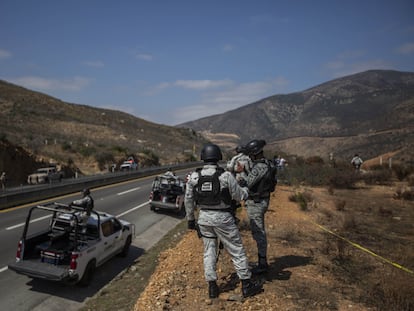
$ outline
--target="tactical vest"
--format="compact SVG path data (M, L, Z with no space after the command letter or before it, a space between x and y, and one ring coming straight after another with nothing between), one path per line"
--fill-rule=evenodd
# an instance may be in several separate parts
M262 159L256 162L262 163L265 163L267 166L267 170L264 176L252 187L251 192L258 196L266 196L270 195L270 193L275 191L275 189L277 182L277 167L270 161L266 159Z
M229 205L231 201L231 196L228 188L221 189L219 177L224 171L224 168L218 167L213 175L206 176L201 174L202 167L196 170L199 176L198 181L194 188L194 193L195 201L198 205L213 206L218 206L222 202Z

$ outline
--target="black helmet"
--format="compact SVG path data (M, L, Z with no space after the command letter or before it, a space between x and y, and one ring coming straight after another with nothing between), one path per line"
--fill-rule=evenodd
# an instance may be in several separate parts
M86 188L82 190L83 197L84 196L91 194L90 193L90 192L89 188Z
M246 147L242 145L238 145L235 150L237 153L245 153L246 151Z
M222 154L220 149L217 145L213 144L206 144L201 151L201 160L205 162L217 162L221 160L222 160Z
M266 144L266 141L264 140L259 140L255 139L251 141L246 145L246 150L249 155L256 155L260 153L263 149Z

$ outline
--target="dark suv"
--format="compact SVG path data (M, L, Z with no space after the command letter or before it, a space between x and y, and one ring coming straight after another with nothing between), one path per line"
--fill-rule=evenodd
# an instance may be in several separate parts
M150 209L154 211L161 209L162 210L168 210L176 212L184 217L185 213L184 198L185 190L185 182L179 177L171 173L167 173L163 175L156 176L152 184L152 188L149 199Z

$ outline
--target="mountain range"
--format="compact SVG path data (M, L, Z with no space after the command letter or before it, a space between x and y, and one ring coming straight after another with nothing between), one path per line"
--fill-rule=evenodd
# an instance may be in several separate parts
M283 153L305 157L316 156L327 158L330 153L342 158L351 158L354 153L359 153L366 159L388 154L402 161L414 161L414 73L385 70L372 70L332 80L300 92L272 96L227 112L184 123L173 127L150 122L123 112L63 102L59 99L0 80L0 140L9 142L19 148L3 147L2 156L0 170L9 170L17 164L9 162L18 157L6 150L26 150L25 159L32 157L41 162L52 162L74 167L86 174L96 173L112 162L119 162L132 155L140 160L142 165L160 165L197 159L202 146L207 140L220 144L227 158L236 146L257 138L266 139L269 154ZM27 174L28 167L21 174Z
M181 124L182 127L189 127L204 134L208 138L218 143L229 145L243 144L254 138L261 138L267 141L273 152L282 152L304 156L317 156L327 157L330 152L348 159L354 153L361 153L368 158L391 152L403 160L413 159L414 141L414 73L386 70L372 70L332 80L300 92L283 95L275 95L224 113Z

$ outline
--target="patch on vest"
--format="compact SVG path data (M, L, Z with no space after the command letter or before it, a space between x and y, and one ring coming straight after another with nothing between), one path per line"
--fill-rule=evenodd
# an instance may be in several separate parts
M195 194L195 200L197 204L206 205L219 205L222 200L221 197L221 188L220 184L219 177L224 171L218 169L214 174L209 176L201 175L200 171L198 171L199 177L198 182L194 189L195 189L194 196Z

